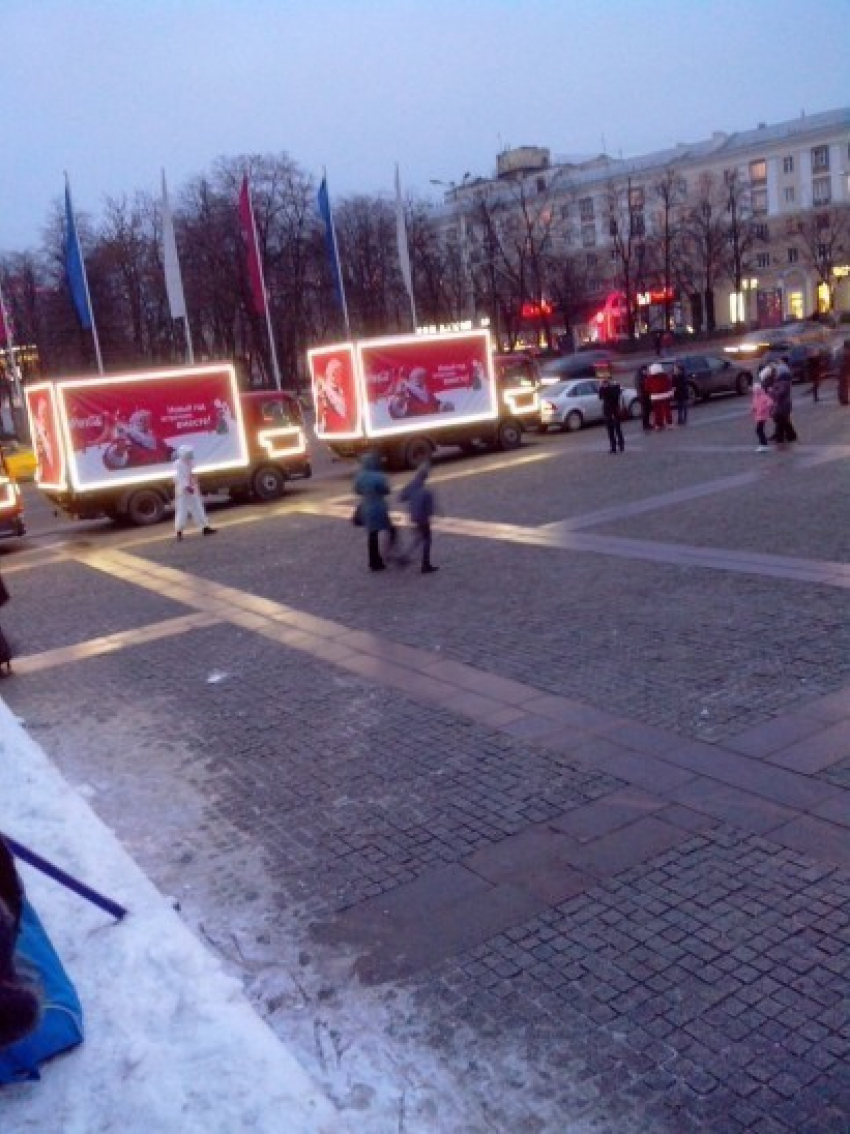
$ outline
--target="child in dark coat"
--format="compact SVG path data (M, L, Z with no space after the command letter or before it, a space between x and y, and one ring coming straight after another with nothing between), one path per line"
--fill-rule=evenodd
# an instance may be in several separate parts
M412 480L402 490L400 496L401 501L407 504L411 522L415 528L413 551L417 545L421 545L421 573L426 574L435 572L438 568L432 565L430 557L432 540L431 521L435 508L434 494L426 483L430 472L430 463L426 461L418 469Z

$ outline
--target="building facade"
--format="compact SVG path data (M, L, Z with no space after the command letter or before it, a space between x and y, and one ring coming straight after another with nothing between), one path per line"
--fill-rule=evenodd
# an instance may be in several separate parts
M525 314L552 311L554 321L581 328L581 338L610 338L677 326L709 331L735 326L765 326L827 312L850 319L850 109L840 109L731 134L716 132L711 138L630 159L615 159L603 154L588 160L552 159L547 148L526 146L500 154L495 176L471 178L449 188L435 216L444 246L455 251L467 284L466 308L480 318L488 309L519 326Z

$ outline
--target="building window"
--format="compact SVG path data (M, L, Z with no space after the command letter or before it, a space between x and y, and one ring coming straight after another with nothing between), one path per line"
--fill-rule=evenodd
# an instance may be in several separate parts
M586 248L596 246L596 230L594 225L582 225L582 246Z
M612 262L617 263L619 262L619 254L616 248L612 248L610 252L610 258Z
M794 156L786 156L783 160L783 172L787 174L794 171Z
M753 190L751 196L751 206L754 214L767 213L768 209L768 203L767 188Z
M755 238L760 240L767 241L769 238L769 232L768 225L760 222L755 224L753 230Z
M769 268L770 264L770 253L758 253L756 256L756 267L763 269Z
M787 250L787 257L788 263L794 264L798 262L798 249L795 247L789 247Z
M540 176L536 180L536 187L538 194L546 192L547 185L545 177Z
M645 235L645 221L643 211L638 212L633 212L631 219L631 232L633 236L641 237Z
M825 145L821 146L813 147L811 152L812 168L813 172L829 171L829 147Z
M784 200L786 204L793 204L795 200L795 191L794 187L785 187L784 192Z
M594 218L594 214L593 197L587 197L581 199L579 203L580 213L580 217L582 221L592 221Z
M749 167L750 180L754 183L766 181L767 177L766 159L759 159L750 162Z
M824 261L828 259L829 255L829 250L828 245L824 244L819 244L817 247L817 256L819 260Z
M814 205L819 206L829 204L831 200L831 180L828 176L815 178L812 183L813 191L813 201Z
M596 254L591 253L586 255L585 260L585 264L588 269L595 268L597 264L597 258Z
M560 214L561 219L565 221L569 220L569 204L565 204L561 206Z
M629 192L629 206L631 210L642 210L644 206L644 189L641 187L632 187Z
M676 191L680 198L684 199L687 195L688 191L688 183L686 177L681 176L676 179Z

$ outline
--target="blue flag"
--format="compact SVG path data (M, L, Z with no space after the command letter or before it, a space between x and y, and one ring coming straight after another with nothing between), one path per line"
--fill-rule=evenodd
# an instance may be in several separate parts
M65 195L65 268L67 280L76 311L83 330L92 330L93 321L83 261L72 204L69 185L66 180Z
M346 330L350 335L348 317L335 232L331 210L326 177L323 177L318 193L318 210L325 229L325 241L333 276L335 291L345 320Z

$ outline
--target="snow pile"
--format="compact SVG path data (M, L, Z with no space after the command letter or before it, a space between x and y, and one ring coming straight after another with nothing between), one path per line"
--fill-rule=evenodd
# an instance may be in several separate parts
M28 892L80 994L85 1014L86 1043L46 1066L40 1082L0 1088L0 1130L84 1132L227 1134L243 1130L316 1134L346 1130L346 1123L246 1000L238 984L201 945L100 820L68 784L0 700L0 829L127 908L131 913L120 923L24 864L20 867Z

